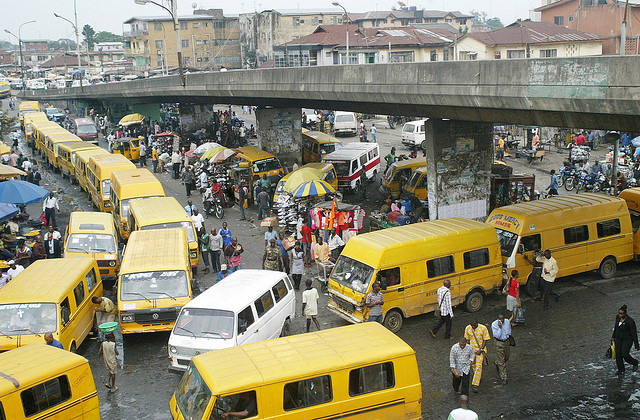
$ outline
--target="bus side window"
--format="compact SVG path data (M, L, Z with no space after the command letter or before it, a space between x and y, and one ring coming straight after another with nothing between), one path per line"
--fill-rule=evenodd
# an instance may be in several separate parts
M28 417L53 407L71 398L71 390L67 376L63 375L32 387L21 392L20 395L25 416Z
M238 334L244 333L249 326L253 324L254 320L254 317L251 306L249 306L238 314Z
M87 284L89 291L92 291L94 288L97 282L96 281L96 276L93 268L87 273L86 278Z
M521 244L524 248L524 252L536 251L541 249L541 237L539 233L534 235L524 236L521 240Z
M295 382L289 383L284 386L283 407L286 411L308 407L325 403L332 401L333 397L332 392L331 377L328 375L312 378Z
M437 258L427 261L427 270L429 278L450 274L455 272L453 256L447 256L443 257Z
M83 301L84 301L85 295L84 283L81 280L80 282L74 289L74 295L76 303L76 307L80 307Z
M389 287L401 284L400 277L400 268L398 267L382 270L378 273L378 280L380 283L383 290Z
M349 395L352 397L395 387L395 378L393 365L392 361L351 370L349 374Z
M2 403L0 401L0 420L6 420L6 417Z
M66 297L63 302L60 304L60 308L62 324L63 326L67 324L68 323L70 318L71 312L70 306L68 297L67 299Z

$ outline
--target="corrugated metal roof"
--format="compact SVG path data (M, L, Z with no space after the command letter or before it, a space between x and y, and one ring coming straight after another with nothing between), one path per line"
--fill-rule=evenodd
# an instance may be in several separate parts
M488 32L474 32L464 35L478 40L488 45L538 44L545 43L572 42L579 42L596 41L602 38L597 35L567 28L547 22L518 21L503 28Z

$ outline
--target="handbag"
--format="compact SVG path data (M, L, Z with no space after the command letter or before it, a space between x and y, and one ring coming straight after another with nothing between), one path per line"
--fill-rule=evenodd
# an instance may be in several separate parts
M606 358L615 359L616 357L615 342L613 341L611 341L610 345L607 349L605 353Z
M484 354L484 361L487 366L489 365L488 356L486 349L482 349L482 350ZM475 331L472 330L472 334L476 343L480 349L480 345L475 334Z
M39 219L43 224L43 226L46 226L46 221L47 223L46 217L44 212L40 215Z
M504 286L502 290L502 294L504 295L508 295L510 286L511 279L509 279L507 283Z
M511 334L508 339L509 345L513 347L515 347L516 346L516 342L513 336Z
M441 310L440 312L441 305L443 301L445 296L448 291L443 294L442 298L439 302L438 306L434 312L434 316L437 318L440 318L441 316Z
M525 308L523 307L516 307L515 312L514 320L515 324L522 325L526 324L525 315Z

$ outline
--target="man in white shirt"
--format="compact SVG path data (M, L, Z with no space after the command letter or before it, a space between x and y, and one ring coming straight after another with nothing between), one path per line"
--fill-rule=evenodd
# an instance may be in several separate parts
M208 176L207 172L203 170L199 176L200 184L200 191L203 192L208 188Z
M440 319L433 329L428 331L434 339L436 335L443 324L446 324L445 339L452 339L451 332L453 313L451 298L451 284L450 280L444 280L443 284L444 285L437 290L437 296L440 315Z
M59 231L53 228L53 226L48 226L48 230L43 234L43 239L46 240L48 235L51 234L53 237L53 239L59 240L61 239L61 235Z
M43 211L45 215L47 226L51 226L57 230L57 225L55 215L56 209L59 214L60 210L59 207L58 200L54 193L50 191L50 195L43 202Z
M13 260L12 260L7 263L11 267L7 270L7 274L9 277L9 281L13 280L15 278L23 271L24 271L24 267L21 265L17 265L15 261Z
M312 280L308 279L305 281L306 286L306 290L302 294L302 315L306 317L306 332L309 332L312 319L315 324L318 330L320 330L320 326L317 319L319 295L316 289L312 287Z
M171 160L173 172L173 179L179 179L180 166L181 162L181 158L177 151L175 150L174 150L171 156Z
M478 420L478 415L473 411L468 409L468 404L469 398L465 395L460 395L459 400L460 408L454 409L450 414L447 420Z
M559 299L559 295L553 292L552 289L556 277L559 270L557 262L551 255L551 251L547 249L542 255L536 257L536 261L542 263L542 272L541 276L544 281L543 300L544 298L543 309L549 309L549 295L555 295L556 303Z
M25 159L22 164L22 170L26 172L30 170L32 168L32 164L30 160L29 159Z
M195 209L196 211L196 206L194 205L193 204L191 200L188 200L188 204L184 208L187 213L190 217L193 216Z
M333 260L337 260L337 259L341 252L345 244L343 240L336 234L336 230L335 228L331 230L329 237L328 243L331 254Z
M199 232L202 227L203 227L204 223L204 218L201 213L200 215L197 209L194 209L191 218L192 219L197 232Z
M141 168L146 167L146 159L147 149L146 145L142 142L141 142L139 147L140 165Z

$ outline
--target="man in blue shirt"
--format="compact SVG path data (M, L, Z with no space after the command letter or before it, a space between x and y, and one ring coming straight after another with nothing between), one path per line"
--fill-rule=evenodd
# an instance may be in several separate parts
M280 249L283 261L284 266L284 270L288 275L289 273L289 255L283 244L284 236L284 232L281 231L279 234L276 242Z
M556 173L555 175L555 170L551 170L551 182L547 189L549 191L549 195L555 196L559 195L558 192L558 181Z
M219 233L223 240L223 243L224 247L225 247L231 244L231 237L232 235L230 229L228 229L226 221L225 223L224 221L222 227L219 231Z
M622 136L621 139L621 143L622 147L626 147L630 145L631 141L631 137L629 134L625 132Z
M491 324L492 331L495 341L496 357L496 361L495 363L503 385L507 385L507 378L506 363L509 359L510 351L509 337L511 336L511 323L513 316L509 319L507 321L501 312L496 320Z
M51 332L47 332L44 337L46 344L60 349L64 349L62 345L58 340L54 339L54 338Z

